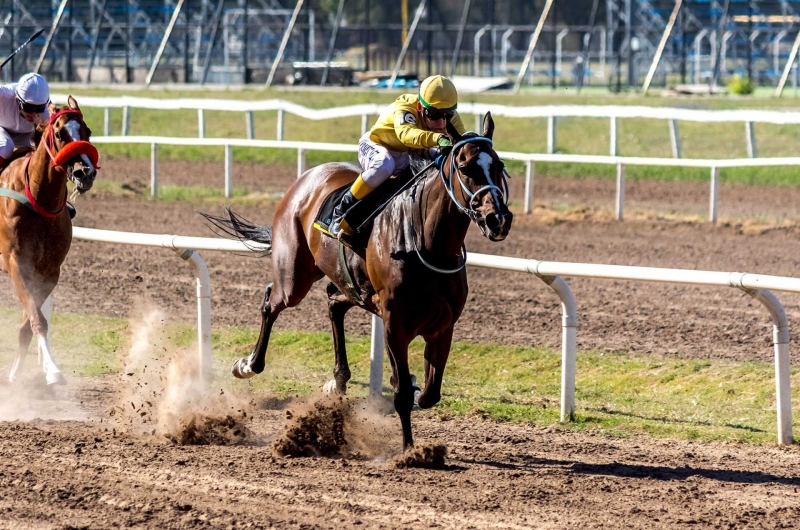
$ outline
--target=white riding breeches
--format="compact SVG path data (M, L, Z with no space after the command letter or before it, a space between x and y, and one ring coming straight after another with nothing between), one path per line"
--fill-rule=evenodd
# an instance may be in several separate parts
M376 188L392 176L398 175L409 166L409 154L405 152L390 151L383 146L374 142L369 139L369 134L365 134L360 140L358 146L358 159L363 171L361 176L363 181L371 188Z
M5 129L0 127L0 157L4 159L10 158L15 148L30 146L33 138L33 132L21 133L10 132Z

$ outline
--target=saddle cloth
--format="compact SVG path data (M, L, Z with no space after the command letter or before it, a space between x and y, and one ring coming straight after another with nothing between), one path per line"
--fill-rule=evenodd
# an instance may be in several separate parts
M353 240L364 242L371 232L373 219L397 196L413 183L414 175L409 169L397 176L390 178L366 197L352 206L345 214L344 218L354 231ZM327 235L332 237L329 231L334 209L340 203L342 196L351 188L351 182L330 193L321 206L315 218L314 226Z

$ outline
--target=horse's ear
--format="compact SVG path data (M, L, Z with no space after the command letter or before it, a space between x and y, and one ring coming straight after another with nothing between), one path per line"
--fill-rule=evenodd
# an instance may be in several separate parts
M48 106L49 113L52 115L58 112L58 108L51 102Z
M68 105L70 109L76 110L80 110L77 102L71 95L69 96L68 97Z
M462 136L452 124L449 118L446 123L446 130L454 145L462 140Z
M493 134L494 130L494 122L490 112L487 112L484 118L483 125L483 132L482 136L486 138L492 139Z

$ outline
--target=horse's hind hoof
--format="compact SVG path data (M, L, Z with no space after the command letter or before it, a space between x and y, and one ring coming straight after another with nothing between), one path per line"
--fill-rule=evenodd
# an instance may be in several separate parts
M54 373L50 373L46 374L46 382L48 386L57 385L62 385L66 384L66 379L62 372L56 372Z
M337 394L337 387L335 379L332 379L323 386L322 390L324 395L328 396L332 396Z
M238 359L234 364L231 371L233 376L239 379L248 379L253 377L256 375L249 366L246 362L246 359Z

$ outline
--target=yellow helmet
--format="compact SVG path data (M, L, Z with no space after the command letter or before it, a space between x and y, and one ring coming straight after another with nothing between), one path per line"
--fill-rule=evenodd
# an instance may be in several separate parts
M456 88L450 79L441 75L437 75L426 78L420 85L419 96L420 103L426 108L433 108L438 110L447 111L455 110L457 106L458 96Z

